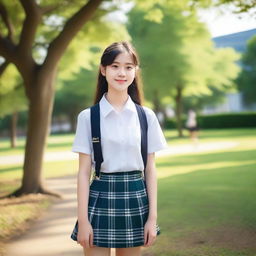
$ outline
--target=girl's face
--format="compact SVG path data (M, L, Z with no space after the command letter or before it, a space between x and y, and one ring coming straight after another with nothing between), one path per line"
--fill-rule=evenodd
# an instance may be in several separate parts
M105 75L108 85L108 90L112 90L111 89L119 91L123 91L127 90L129 86L133 81L135 77L136 67L129 53L125 52L118 54L117 56L112 64L105 67L101 66L101 72L104 77Z

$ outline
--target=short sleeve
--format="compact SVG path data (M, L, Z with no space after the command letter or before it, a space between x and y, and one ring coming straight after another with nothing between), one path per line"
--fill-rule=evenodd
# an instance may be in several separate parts
M90 111L87 109L80 112L77 117L77 124L75 136L72 147L72 152L79 152L87 154L92 154L91 135L90 122Z
M156 152L160 150L164 149L168 147L168 145L165 138L162 130L158 120L155 114L152 110L148 109L148 113L147 117L148 123L148 154L151 153Z

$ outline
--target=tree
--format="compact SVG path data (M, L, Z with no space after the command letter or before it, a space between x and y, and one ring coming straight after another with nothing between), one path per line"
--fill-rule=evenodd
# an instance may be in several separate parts
M155 6L151 6L152 11L146 12L142 9L136 6L129 14L128 30L139 53L141 60L141 64L146 97L153 103L155 113L163 110L163 106L161 99L167 95L171 95L174 99L175 91L175 87L183 83L182 75L187 67L186 56L181 53L183 43L183 39L181 32L185 30L184 20L175 6L163 7L159 5Z
M0 6L0 13L2 20L1 24L0 43L0 53L4 60L0 69L3 70L9 63L13 63L19 72L24 82L25 92L29 102L28 124L23 175L21 187L12 193L10 196L18 196L25 193L39 193L57 194L46 189L42 183L42 164L44 149L51 117L54 95L54 83L56 76L57 66L71 41L87 22L96 14L98 18L104 13L104 9L97 9L103 0L90 0L83 4L82 1L77 1L72 5L67 2L60 2L56 3L48 1L48 5L41 5L37 2L32 0L20 0L20 5L13 1L1 1ZM45 58L41 59L35 56L35 48L43 44L45 51ZM55 25L56 30L50 30L51 25L50 18L59 24ZM69 18L71 12L75 13ZM19 24L22 24L20 28Z
M173 98L175 105L178 133L182 137L182 124L181 117L183 110L183 97L189 95L208 95L214 92L208 88L213 87L223 90L233 84L230 80L236 76L238 69L234 62L239 57L233 50L218 50L214 48L210 35L203 25L198 21L194 11L183 13L179 6L163 6L157 5L156 8L160 11L152 13L150 16L145 12L136 8L130 12L129 17L128 29L138 50L141 57L143 78L145 82L145 89L146 95L154 104L154 108L158 113L161 104L160 101L164 96L169 95ZM150 18L147 20L142 20L145 15Z

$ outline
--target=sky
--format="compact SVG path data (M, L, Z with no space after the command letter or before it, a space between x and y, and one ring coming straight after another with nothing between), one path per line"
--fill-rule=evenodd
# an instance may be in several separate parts
M226 8L222 8L218 7L219 8L212 8L208 10L200 10L198 13L199 19L204 22L207 26L213 38L214 37L235 33L252 29L256 29L256 17L249 13L250 14L236 14L232 13L232 7L229 8L231 9Z

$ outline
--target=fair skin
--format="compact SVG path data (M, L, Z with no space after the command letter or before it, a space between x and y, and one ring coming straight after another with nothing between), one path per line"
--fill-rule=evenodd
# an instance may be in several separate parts
M88 200L91 170L91 155L79 153L79 166L77 191L78 205L78 220L79 224L78 237L78 242L83 248L85 256L110 256L110 248L97 247L93 245L93 230L88 218ZM106 97L110 103L118 112L121 111L128 98L128 88L134 79L136 70L136 68L131 57L128 53L125 52L118 55L112 64L106 67L101 66L101 73L105 76L108 83L108 91ZM151 189L147 191L149 202L149 215L144 227L144 246L147 247L152 246L156 239L157 204L157 181L155 163L155 153L149 153L146 168L146 185ZM116 256L141 256L141 246L137 247L125 248L116 248Z

